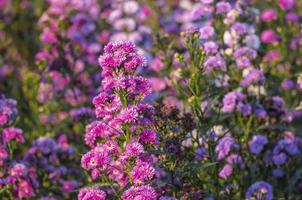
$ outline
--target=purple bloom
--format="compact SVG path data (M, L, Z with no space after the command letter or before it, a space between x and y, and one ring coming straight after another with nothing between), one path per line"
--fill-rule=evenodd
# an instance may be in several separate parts
M268 140L266 136L260 135L257 135L253 136L252 140L249 141L249 146L251 153L256 154L257 154L261 153L264 147L268 142Z
M271 29L266 29L268 30L264 30L261 34L261 41L264 43L275 43L279 41L279 38L277 34Z
M254 83L257 83L261 85L264 84L265 80L265 77L262 71L258 69L250 68L252 69L248 69L248 73L244 76L244 79L240 82L240 86L245 87L247 87Z
M200 31L200 39L208 39L214 35L215 33L215 31L213 27L211 26L205 26L201 28L200 27L199 33Z
M241 23L237 22L233 24L231 28L231 31L234 32L239 35L243 35L248 33L248 24L244 23Z
M228 113L232 113L232 112L236 111L238 103L242 102L244 98L244 96L241 92L233 91L235 92L230 92L225 95L223 99L223 103L222 112Z
M281 8L285 10L287 10L292 9L295 5L296 1L294 0L278 0L278 4L280 7Z
M208 153L204 148L200 147L196 149L195 152L195 159L202 161L202 160L210 155Z
M22 133L22 130L17 128L9 127L11 128L7 128L3 129L2 136L4 142L9 142L13 140L14 139L16 139L18 142L23 143L25 142L25 140Z
M219 140L219 141L215 149L215 151L217 155L217 159L220 160L224 159L231 151L234 147L234 149L239 149L239 146L233 137L229 136L226 136Z
M287 21L292 22L294 23L299 22L300 18L301 17L297 14L293 12L288 12L290 13L287 13L285 17Z
M283 153L281 153L274 155L273 155L272 159L275 164L277 165L281 165L285 163L287 159L287 158L286 154L282 152Z
M120 98L118 95L113 95L115 94L109 95L108 93L102 92L97 96L95 98L94 96L93 103L96 109L96 116L99 117L105 117L105 116L113 114L118 111L121 107L121 103Z
M18 194L18 196L20 199L23 198L33 197L34 195L34 191L30 183L26 180L20 180L18 184L16 190L17 188Z
M133 181L136 186L145 184L146 181L150 181L153 177L155 173L155 168L148 164L149 163L142 162L138 161L130 173L130 175Z
M147 185L142 185L144 186L134 187L132 185L132 187L124 192L122 196L122 200L132 200L136 199L147 200L155 200L157 199L157 195L156 192L151 186Z
M192 20L197 20L201 17L208 16L213 12L213 10L212 6L203 4L197 4L199 5L195 6L191 12L191 16Z
M294 86L294 82L292 80L288 79L289 80L284 80L281 85L282 88L286 90L289 90L293 88Z
M207 53L205 54L216 54L218 51L219 46L218 45L216 42L212 41L207 41L209 42L206 42L203 44L205 52Z
M143 131L140 136L140 141L143 142L147 142L155 144L158 144L157 133L155 131L147 129L143 130Z
M205 72L206 74L210 74L213 70L226 70L226 61L224 59L220 54L216 54L215 56L210 56L206 59L204 64L205 68Z
M269 22L277 19L278 15L277 11L271 8L270 8L263 10L261 14L261 20L265 22Z
M93 187L89 188L85 188L81 189L78 195L78 200L105 200L106 198L106 193L103 191Z
M84 169L89 170L99 167L105 167L103 166L109 163L109 159L108 155L104 152L98 152L94 150L92 150L83 155L81 161L81 165Z
M258 181L251 185L246 192L246 198L251 199L249 198L256 197L258 199L262 199L264 198L266 200L272 200L273 198L273 189L271 185L266 182L262 181Z
M226 2L218 2L216 5L216 14L225 14L229 12L232 8L230 3Z
M15 116L17 115L17 111L16 106L17 105L16 101L12 99L8 99L4 97L5 96L0 94L0 126L7 124L12 121Z
M231 175L233 171L233 169L232 165L228 164L226 164L221 170L219 173L219 177L223 178L224 179L225 179Z
M143 153L144 153L144 149L142 145L138 142L130 142L132 143L128 143L126 146L125 155L128 157L136 157Z

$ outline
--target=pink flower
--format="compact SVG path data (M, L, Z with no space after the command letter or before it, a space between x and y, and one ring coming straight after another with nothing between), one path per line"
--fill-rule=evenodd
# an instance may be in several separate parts
M11 128L8 128L4 129L2 133L2 137L4 142L9 142L13 140L14 139L16 139L18 142L23 143L25 142L25 140L22 133L22 130L17 128L9 127Z
M233 168L230 164L226 164L219 173L219 177L220 177L224 179L225 179L232 174L233 170Z
M138 161L130 173L131 177L132 178L135 185L141 185L145 184L146 181L150 181L153 177L155 173L155 168L148 164L149 163L142 162Z
M144 129L140 136L140 141L143 142L147 142L155 144L159 144L158 143L157 133L153 130L150 130L146 129L145 131Z
M92 188L85 188L81 189L78 195L78 200L105 200L106 198L106 194L105 192L94 187L90 187Z
M265 22L269 22L277 19L278 15L277 11L271 8L270 8L263 10L261 14L261 20Z
M296 0L278 0L278 4L280 7L281 8L284 10L288 10L293 8L294 7L296 2L294 1Z
M34 195L34 191L32 187L29 182L25 180L21 180L18 184L17 186L18 196L20 198L24 198L33 197Z
M144 186L134 187L132 185L132 187L124 192L122 196L122 200L132 200L136 199L141 200L155 200L157 199L157 195L156 192L151 186L147 185L142 185Z
M264 31L261 34L261 41L264 43L273 43L278 42L278 36L272 29L268 29Z

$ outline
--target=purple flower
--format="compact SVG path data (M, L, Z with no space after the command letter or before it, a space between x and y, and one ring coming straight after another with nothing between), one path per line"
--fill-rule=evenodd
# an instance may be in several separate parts
M276 10L271 8L269 8L264 10L263 10L261 14L261 20L265 22L269 22L277 19L278 18L278 14Z
M140 136L140 141L143 142L147 142L155 144L158 144L157 133L155 131L147 129L143 130L143 131Z
M275 43L279 41L279 38L277 34L271 29L266 29L268 30L264 30L261 34L261 41L264 43Z
M143 153L144 151L144 147L138 142L130 142L132 143L128 143L126 146L125 155L128 157L136 157Z
M223 178L224 179L225 179L231 175L233 171L233 169L232 165L228 164L224 165L224 166L219 173L219 177Z
M235 92L230 92L225 95L223 99L223 103L222 112L228 113L232 113L232 112L236 111L238 103L242 102L244 98L244 96L241 92L233 91Z
M205 52L207 53L205 54L216 54L218 51L219 46L218 45L216 42L212 41L207 41L209 42L206 42L203 44Z
M295 5L296 1L294 0L278 0L278 4L280 7L281 8L285 10L287 10L292 9Z
M215 34L215 31L213 27L211 26L205 26L201 28L200 27L199 33L200 31L200 39L205 39L205 40L210 38L211 37Z
M206 59L204 64L205 68L205 72L206 74L210 74L213 70L226 70L226 61L224 59L220 54L216 54L215 56L210 56Z
M20 163L15 164L12 168L11 168L9 173L10 175L10 176L14 177L14 179L20 178L26 175L27 173L27 168L24 164Z
M292 80L288 79L289 80L285 80L281 83L281 87L286 90L289 90L293 88L294 86L294 82Z
M130 175L133 181L136 186L145 184L146 180L147 182L150 181L152 179L155 173L155 168L148 164L149 163L142 162L138 161L130 173Z
M133 186L129 189L124 192L122 196L122 200L132 200L136 199L147 200L155 200L157 199L157 195L156 192L151 186L147 185L142 185L144 186L135 187Z
M249 24L236 22L232 25L231 30L233 32L234 32L239 35L243 35L248 33L248 25Z
M18 196L20 199L23 198L33 197L34 195L34 191L30 183L26 180L20 180L16 188L18 193Z
M17 111L16 107L17 103L16 101L12 99L8 99L4 97L5 96L0 94L0 126L7 124L12 121L15 116L17 115Z
M85 188L81 189L78 195L78 200L105 200L106 198L106 193L104 191L97 189L99 188L92 187L90 188Z
M288 12L290 13L287 13L285 17L288 22L293 22L294 23L299 22L300 18L301 17L297 14L293 12Z
M191 16L192 20L197 20L201 17L208 16L213 12L213 10L212 6L203 4L197 4L199 5L195 6L191 12Z
M22 133L22 130L17 128L11 127L9 128L7 128L3 129L2 136L4 142L9 142L13 140L14 139L16 139L18 142L23 143L25 142L25 140Z
M261 85L264 84L265 80L265 77L262 71L258 69L250 68L244 77L244 79L240 82L240 86L243 87L247 87L254 83L257 83Z
M92 150L83 155L81 161L81 165L84 169L89 170L99 167L105 167L103 166L109 163L109 159L108 155L104 152L98 152L94 150Z
M231 151L234 147L234 149L239 149L239 146L233 137L229 136L226 136L219 140L219 141L215 149L215 151L217 155L217 159L220 160L224 159Z
M103 92L102 91L99 95L93 98L93 103L96 109L96 116L99 117L105 117L105 116L113 114L118 111L121 107L121 103L120 98L118 95L110 94Z
M202 161L202 160L210 155L208 153L204 148L200 147L196 149L195 152L195 159Z
M250 152L254 154L258 154L261 153L264 147L268 142L268 140L266 136L260 135L257 135L253 136L252 140L249 141L249 146Z
M258 199L272 200L273 198L273 189L271 185L266 182L262 181L258 181L251 185L246 192L246 198L251 199L249 198L256 197Z
M232 8L230 3L226 2L218 2L216 5L216 14L225 14L229 12Z
M287 161L287 157L285 153L281 152L281 153L275 155L274 154L272 158L273 162L277 165L281 165L283 164Z

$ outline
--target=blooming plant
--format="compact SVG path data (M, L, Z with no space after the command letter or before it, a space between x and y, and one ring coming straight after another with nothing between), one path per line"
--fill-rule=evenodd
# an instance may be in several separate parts
M137 49L132 42L113 42L105 46L104 53L99 59L99 63L102 68L103 79L101 92L92 100L95 107L96 115L100 120L91 122L86 128L85 141L92 149L82 156L81 164L83 168L89 171L93 180L105 180L110 181L112 189L98 190L96 186L95 188L83 188L79 194L79 199L86 199L86 196L99 196L103 199L113 193L125 200L135 199L138 196L145 199L156 199L157 195L154 188L149 185L152 181L155 174L155 170L154 166L156 159L146 151L158 143L157 134L153 129L154 117L154 109L150 104L143 102L145 96L151 93L149 82L141 76L136 75L136 69L145 65L145 61L143 57L137 53Z

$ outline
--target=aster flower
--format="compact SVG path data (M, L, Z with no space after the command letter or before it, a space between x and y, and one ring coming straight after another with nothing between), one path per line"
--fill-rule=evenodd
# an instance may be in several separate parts
M272 186L268 183L263 181L260 181L256 182L249 187L246 193L246 198L251 199L249 198L256 197L257 199L261 199L272 200L273 198L273 190Z
M244 96L241 92L233 91L235 92L230 92L225 95L223 99L223 104L222 111L226 113L231 113L237 110L237 105L243 101L244 97Z
M233 170L233 169L232 165L228 164L226 164L221 170L219 173L219 177L223 178L224 179L225 179L232 174Z
M253 136L253 137L251 141L249 141L249 146L250 150L253 154L257 154L261 153L264 147L268 142L268 140L266 136L260 135L257 135Z
M83 168L90 171L92 179L96 180L102 176L106 176L120 186L119 189L127 189L129 184L142 187L132 188L124 192L122 199L132 199L136 198L147 199L155 199L156 195L155 190L149 186L143 185L150 184L155 174L155 169L149 159L145 158L145 144L150 143L157 144L157 133L150 128L153 123L154 117L154 109L149 103L143 103L144 98L151 93L151 87L148 80L140 76L135 75L136 69L144 65L146 61L137 53L137 49L132 42L111 42L104 49L104 54L100 56L99 60L104 78L102 82L101 92L93 99L97 117L100 121L94 121L86 127L85 142L93 149L82 156L81 163ZM127 191L136 191L135 195L127 198ZM84 198L80 191L79 200ZM148 195L155 193L154 197ZM132 163L136 163L133 167Z
M2 136L4 142L9 142L13 140L14 139L16 139L18 142L23 143L25 142L25 140L22 133L22 130L17 128L10 127L8 128L3 129Z
M122 200L129 200L138 199L151 200L155 200L157 199L157 195L154 189L148 185L144 185L142 186L134 187L134 186L124 192L122 196Z
M217 145L215 149L215 151L217 155L217 159L220 160L224 159L231 151L234 147L234 149L239 149L239 146L235 140L235 139L230 136L226 136L221 139L220 139L218 144Z
M262 21L269 22L277 19L278 15L277 11L271 8L270 8L263 10L261 14L261 19Z
M106 198L106 193L104 191L97 189L99 188L92 187L90 188L85 188L81 189L78 195L78 200L105 200Z
M135 185L142 185L151 180L153 177L155 173L155 169L150 165L147 163L138 161L134 167L133 167L131 172L130 173L132 179Z

